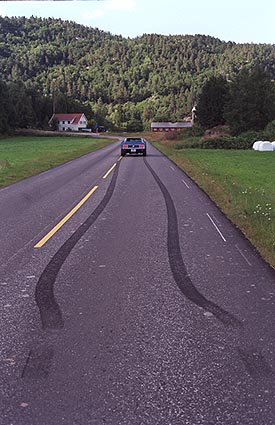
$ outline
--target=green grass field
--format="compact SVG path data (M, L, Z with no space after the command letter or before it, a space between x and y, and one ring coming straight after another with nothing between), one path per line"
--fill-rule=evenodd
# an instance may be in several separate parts
M194 149L173 149L173 143L165 142L154 142L155 146L161 150L192 177L210 196L225 213L243 232L267 261L275 267L275 152L260 152L249 150L216 150Z
M0 139L0 187L19 181L29 176L34 175L70 160L98 149L103 147L113 142L115 140L84 137L57 137L25 136L20 137L13 137Z

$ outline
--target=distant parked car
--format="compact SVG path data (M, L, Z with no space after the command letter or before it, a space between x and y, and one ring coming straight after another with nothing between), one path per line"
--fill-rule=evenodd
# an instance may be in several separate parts
M130 154L141 154L146 157L147 145L145 139L138 137L126 137L121 143L121 156L125 156L127 153Z

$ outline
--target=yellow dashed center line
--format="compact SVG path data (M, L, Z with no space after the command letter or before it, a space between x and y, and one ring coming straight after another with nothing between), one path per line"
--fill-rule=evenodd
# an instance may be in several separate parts
M106 173L103 177L103 179L107 178L109 174L110 174L117 164L116 162L114 165L113 163L113 165Z
M80 202L62 219L54 228L37 243L34 247L35 248L41 248L69 219L76 213L79 209L90 197L98 188L98 186L94 186ZM113 170L117 164L117 162L121 160L122 158L123 157L119 157L118 161L109 169L103 177L105 180L108 176Z
M59 230L76 212L90 197L93 193L97 190L98 186L94 186L80 202L62 219L52 230L35 245L35 248L40 248Z

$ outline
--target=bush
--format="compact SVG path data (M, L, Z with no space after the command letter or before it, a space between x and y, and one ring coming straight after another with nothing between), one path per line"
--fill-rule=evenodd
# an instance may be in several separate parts
M201 148L208 149L236 149L236 139L235 137L225 136L221 136L219 137L202 140L201 144Z
M165 139L170 140L177 140L179 138L179 134L176 132L167 132L165 135Z
M207 139L203 139L199 144L196 143L189 146L193 148L212 149L251 149L254 141L258 139L258 133L256 132L251 132L251 134L246 133L237 137L229 136L222 136L214 138ZM252 134L253 133L253 137Z
M258 140L265 140L263 133L255 131L248 131L246 132L241 134L236 138L239 140L243 147L243 148L240 149L248 149L252 148L254 142Z
M264 133L264 139L267 140L271 141L275 141L275 120L269 123L268 123L264 130L263 135Z
M198 137L200 137L204 135L204 129L201 127L197 125L192 126L194 127L187 128L181 131L179 134L181 138Z

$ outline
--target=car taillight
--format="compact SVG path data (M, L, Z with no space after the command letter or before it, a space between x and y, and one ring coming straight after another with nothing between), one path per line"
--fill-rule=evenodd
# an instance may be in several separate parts
M128 147L128 145L124 144L123 147L123 149L127 149Z
M140 150L141 149L144 149L145 147L145 145L143 144L141 145L139 145Z

